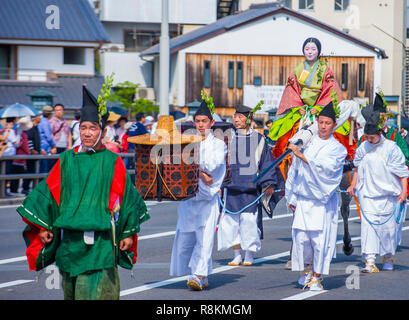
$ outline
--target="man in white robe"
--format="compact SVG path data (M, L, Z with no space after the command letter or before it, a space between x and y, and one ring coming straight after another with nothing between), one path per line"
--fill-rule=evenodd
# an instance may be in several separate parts
M198 192L194 197L181 202L178 208L178 218L176 231L171 258L170 275L177 276L186 275L190 275L187 284L190 289L195 290L201 290L208 285L208 276L212 270L212 261L211 257L213 248L217 221L219 214L219 207L218 194L226 172L226 165L225 161L227 152L226 144L221 140L214 136L210 129L214 124L213 117L204 101L201 106L194 116L194 121L198 132L205 138L200 144L199 185Z
M287 147L293 151L294 161L289 171L286 183L286 197L288 205L294 212L292 231L293 244L291 261L293 271L302 271L306 270L306 274L299 279L300 284L309 286L310 290L323 290L321 274L328 275L331 259L336 255L336 241L338 221L338 198L336 192L342 177L343 166L347 151L344 146L335 139L332 134L337 124L334 108L331 103L323 109L318 118L318 135L314 135L309 143L302 152L296 145L292 143Z
M375 273L380 271L375 265L376 255L383 256L383 270L393 271L394 260L393 256L400 241L401 231L403 221L399 221L393 212L396 207L406 202L407 192L407 180L409 172L405 162L405 156L397 144L393 141L387 139L383 136L378 128L379 114L374 113L367 123L364 128L365 140L356 151L354 162L356 168L353 180L348 190L352 194L357 193L362 213L361 226L361 251L366 263L365 267L360 270L365 273Z
M253 116L251 108L239 104L233 117L233 124L235 128L231 133L229 144L229 162L231 170L231 179L223 185L225 202L223 213L220 219L219 229L217 234L218 240L218 250L222 251L233 248L234 259L227 264L231 266L243 265L250 266L254 264L254 254L261 249L262 229L262 213L259 209L260 203L259 194L263 192L270 199L268 204L271 213L279 199L278 195L273 192L282 183L283 179L278 169L269 171L254 184L254 179L270 165L274 159L271 149L265 141L265 137L249 127ZM242 254L242 249L245 253L243 261Z

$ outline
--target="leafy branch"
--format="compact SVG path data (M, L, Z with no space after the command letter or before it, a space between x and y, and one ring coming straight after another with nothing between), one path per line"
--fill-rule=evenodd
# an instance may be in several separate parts
M103 116L107 114L107 110L106 105L109 100L110 100L111 96L111 90L113 83L114 77L114 73L112 73L112 74L106 77L101 89L100 90L101 94L98 95L97 101L99 106L98 107L98 113L100 121Z
M213 114L215 113L215 106L212 97L208 96L204 90L201 90L201 97L206 103L212 115Z

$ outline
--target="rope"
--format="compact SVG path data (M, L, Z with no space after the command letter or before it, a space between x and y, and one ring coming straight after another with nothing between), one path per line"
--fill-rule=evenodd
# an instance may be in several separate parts
M386 224L395 214L395 209L397 205L400 205L400 203L397 203L389 215L384 222L376 223L372 221L369 220L361 206L361 211L363 216L367 222L371 225L376 226L380 226ZM396 218L395 220L396 224L400 224L400 221L401 213L399 209L399 214ZM357 193L358 199L360 198L359 193ZM358 201L359 203L359 200ZM406 211L406 208L405 209Z
M235 212L228 210L220 197L220 195L218 195L219 203L222 207L226 213L236 215L236 214L240 214L250 207L257 203L265 194L265 192L264 192L258 196L257 199L252 202L244 207L240 210ZM280 189L279 189L274 191L275 193L278 192L285 191Z
M147 196L154 184L157 178L158 174L163 184L174 200L177 200L176 196L173 195L173 194L167 185L161 173L160 172L159 167L157 163L157 157L155 160L155 176L144 197L142 198L146 199Z

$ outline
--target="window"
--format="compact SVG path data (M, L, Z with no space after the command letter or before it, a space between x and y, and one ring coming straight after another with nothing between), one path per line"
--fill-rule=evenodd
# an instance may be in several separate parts
M10 47L2 45L0 47L0 79L9 79L9 75L10 55Z
M234 63L233 61L229 61L228 64L228 88L230 89L234 88Z
M345 91L348 90L348 64L346 63L342 63L341 76L341 90Z
M284 6L288 8L292 8L292 0L285 0L284 2Z
M299 0L299 9L302 10L314 10L314 0Z
M347 9L349 5L349 0L335 0L334 3L334 7L335 11L343 11L347 10Z
M262 82L262 80L260 76L257 76L253 78L253 84L256 86L261 86Z
M204 62L204 86L205 88L209 88L210 86L210 61L206 60Z
M63 63L66 64L81 65L85 65L85 48L81 48L65 47L63 50Z
M138 52L148 48L158 43L159 43L160 33L158 32L150 32L130 31L125 31L125 40L124 42L126 51L136 51Z
M358 90L360 91L364 91L365 89L365 65L364 63L360 63L359 66L358 84Z
M139 52L159 43L160 37L160 31L154 31L132 30L124 30L124 43L126 51L134 51ZM172 38L178 35L176 31L169 31L169 37Z
M236 88L237 88L241 89L243 86L243 63L240 61L237 62L236 79Z

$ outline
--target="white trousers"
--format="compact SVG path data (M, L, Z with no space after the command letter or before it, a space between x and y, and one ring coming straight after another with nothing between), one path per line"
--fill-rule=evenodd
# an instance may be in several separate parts
M397 224L394 217L384 224L378 226L369 224L363 216L361 223L361 250L362 254L378 254L382 256L387 254L394 255L398 245L401 240L401 232L402 224ZM367 213L365 212L366 217L373 223L382 223L387 220L387 215L383 215Z
M218 239L218 251L226 250L236 245L240 244L243 250L247 251L258 252L261 248L261 242L260 238L261 232L257 225L257 211L255 212L244 212L240 214L230 214L224 213L219 224L219 229L217 233Z
M199 227L195 232L184 232L179 229L176 232L172 252L170 268L170 275L175 276L179 276L193 274L200 276L208 276L212 271L212 252L214 244L214 239L217 221L217 215L210 215L204 227Z

